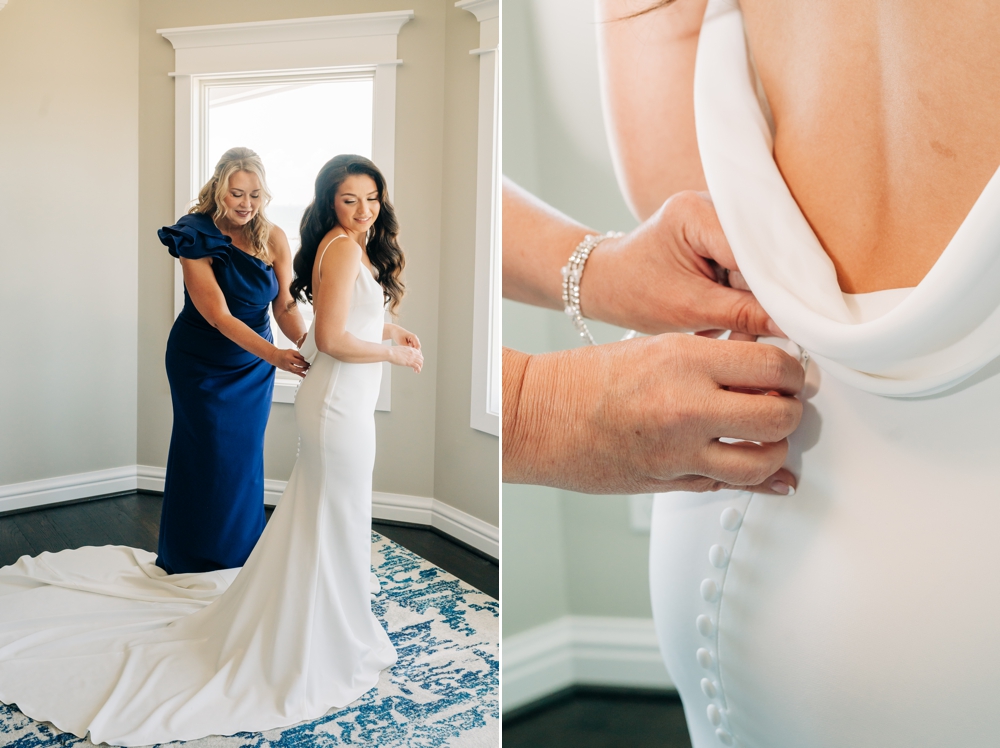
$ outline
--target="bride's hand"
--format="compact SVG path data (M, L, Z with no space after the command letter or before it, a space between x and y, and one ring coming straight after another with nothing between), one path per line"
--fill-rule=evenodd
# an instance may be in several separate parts
M410 367L417 373L421 371L423 363L423 356L420 349L406 345L394 345L388 349L388 361L394 365Z
M784 336L745 286L708 194L689 191L675 194L648 220L625 236L605 240L594 249L588 260L581 284L581 306L586 316L650 334L683 330L704 331L731 330L753 336L768 335ZM727 272L730 277L728 285L723 284Z
M397 325L391 325L390 330L390 338L396 346L406 346L420 350L421 346L418 337L413 333Z
M275 348L268 362L282 370L304 377L310 365L298 351L290 349L281 349Z

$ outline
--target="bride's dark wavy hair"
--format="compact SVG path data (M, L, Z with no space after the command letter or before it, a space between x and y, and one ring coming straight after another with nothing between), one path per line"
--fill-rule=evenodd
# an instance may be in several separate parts
M372 178L377 187L380 206L379 213L368 233L366 250L369 259L378 274L378 279L390 312L395 314L405 290L400 278L405 263L403 252L397 241L398 223L393 206L388 200L384 176L372 161L361 156L345 154L334 157L322 167L316 178L314 200L305 210L300 226L301 246L293 261L295 278L289 286L292 297L311 303L313 299L312 274L319 244L325 235L338 225L334 205L336 193L343 181L353 175L366 175Z

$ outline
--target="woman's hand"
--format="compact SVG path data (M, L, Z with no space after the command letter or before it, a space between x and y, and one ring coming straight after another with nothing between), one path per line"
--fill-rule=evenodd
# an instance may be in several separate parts
M647 221L624 237L605 239L592 251L583 272L580 291L582 313L586 317L651 334L679 331L730 330L748 335L782 335L750 292L733 287L738 276L737 266L708 195L689 191L675 194ZM561 214L505 178L503 189L503 297L556 310L563 310L561 269L585 235L599 233ZM725 284L728 270L730 283Z
M790 494L796 478L782 466L788 450L787 436L797 427L803 408L795 396L803 387L804 371L797 361L772 345L715 340L688 335L670 334L529 357L511 350L504 350L503 481L546 485L594 494L630 494L678 490L701 491L735 488L765 493ZM733 445L720 440L725 438L743 440Z
M298 351L291 349L280 349L275 347L273 353L267 360L273 365L282 370L304 377L310 365Z
M411 367L416 373L420 373L423 363L423 356L419 348L411 347L408 345L394 345L388 349L388 360L392 365Z
M760 306L739 275L737 265L708 194L689 191L675 194L647 221L624 237L607 239L596 247L588 260L581 282L581 305L584 315L650 334L683 330L716 331L730 330L751 335L784 336ZM729 274L729 285L720 283Z
M413 333L395 324L387 324L386 327L389 334L388 336L396 346L406 346L420 350L421 346L418 337Z

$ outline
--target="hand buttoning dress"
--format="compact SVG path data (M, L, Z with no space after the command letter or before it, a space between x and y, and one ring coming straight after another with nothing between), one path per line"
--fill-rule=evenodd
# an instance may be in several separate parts
M841 293L834 268L791 195L772 158L771 130L756 91L739 9L734 3L710 0L700 38L695 79L695 107L699 148L713 202L742 272L766 311L809 358L803 423L790 440L789 467L800 477L795 497L725 491L714 494L664 494L655 501L650 560L651 592L661 652L682 697L694 748L737 745L747 748L974 748L1000 745L993 721L1000 710L1000 487L1000 177L994 176L932 270L917 287L854 295Z
M319 352L308 342L304 353L313 363L294 403L301 441L300 455L277 508L244 568L167 576L149 552L123 547L85 548L25 558L0 570L0 698L32 717L97 742L134 746L244 731L262 731L320 717L332 707L345 706L376 685L380 671L396 662L395 649L369 606L371 486L375 452L374 412L382 364L346 364ZM361 340L382 342L383 289L360 263L346 329Z

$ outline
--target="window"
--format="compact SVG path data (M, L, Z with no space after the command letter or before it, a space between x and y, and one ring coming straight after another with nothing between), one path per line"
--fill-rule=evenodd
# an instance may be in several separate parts
M236 145L249 147L260 155L267 171L267 179L273 198L267 209L268 218L285 231L293 253L299 248L299 227L304 210L312 200L314 180L320 168L332 157L341 153L354 153L371 158L374 76L370 72L311 76L292 75L255 79L209 79L202 82L204 143L200 183L206 183L222 153ZM279 399L292 401L299 379L294 375L278 370L276 378ZM280 330L272 315L272 331L277 347L290 348L295 346ZM311 304L299 303L300 310L308 325L312 319Z
M501 272L501 225L499 203L501 194L500 157L501 140L500 127L500 15L499 0L461 0L455 5L474 14L480 23L480 46L470 52L478 56L480 65L477 185L476 262L473 350L473 374L470 423L472 428L499 436L500 430L501 385L500 322Z
M267 210L269 218L287 232L292 253L298 250L298 229L303 210L311 202L315 177L320 167L335 154L349 152L371 157L385 174L390 200L392 195L395 128L396 41L399 30L413 15L412 11L388 12L158 30L175 48L175 208L178 216L186 212L223 152L236 144L252 148L262 157L273 198ZM293 403L299 378L279 371L276 378L274 401ZM385 364L377 410L390 410L391 373ZM183 283L179 265L175 273L175 314L183 304ZM273 324L276 345L293 346ZM301 307L308 322L312 309ZM337 116L347 108L351 117Z

